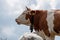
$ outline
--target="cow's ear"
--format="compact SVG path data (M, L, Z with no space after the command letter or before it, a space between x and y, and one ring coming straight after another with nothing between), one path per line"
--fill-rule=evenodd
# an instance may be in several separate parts
M31 15L35 15L36 13L36 12L32 10L31 13Z
M30 8L26 7L27 10L30 10Z

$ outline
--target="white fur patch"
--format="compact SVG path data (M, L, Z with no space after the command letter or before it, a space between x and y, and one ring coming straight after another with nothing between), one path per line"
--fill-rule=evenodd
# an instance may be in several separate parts
M41 31L37 32L39 31L35 31L35 34L37 34L43 38L43 40L45 39L48 40L54 40L54 36L51 35L51 37L47 37L42 29Z
M47 15L47 19L46 17L48 28L49 28L49 32L53 32L54 22L53 24L54 18L54 10L48 10Z
M44 32L43 31L43 30L39 31L36 31L36 35L37 34L43 38L44 39L45 39L45 35L46 36Z

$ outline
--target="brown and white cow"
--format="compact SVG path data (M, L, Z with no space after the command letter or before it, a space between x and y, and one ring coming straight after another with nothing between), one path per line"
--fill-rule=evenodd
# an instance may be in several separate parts
M59 31L60 32L60 27L59 26L60 26L60 10L32 10L28 8L16 19L16 21L18 24L25 24L25 25L29 25L30 26L32 24L30 23L31 16L34 15L34 23L33 26L34 26L34 28L38 35L40 33L40 31L43 31L44 33L42 33L40 34L44 39L45 37L43 37L42 35L46 35L48 37L52 38L51 40L54 40L55 35L60 35ZM43 34L41 35L41 34Z

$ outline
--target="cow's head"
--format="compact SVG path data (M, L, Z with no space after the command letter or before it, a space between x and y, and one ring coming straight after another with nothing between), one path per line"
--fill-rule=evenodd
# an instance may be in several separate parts
M29 19L30 15L31 9L30 9L26 7L26 10L17 18L16 19L17 24L23 24L31 26L29 25L31 24Z

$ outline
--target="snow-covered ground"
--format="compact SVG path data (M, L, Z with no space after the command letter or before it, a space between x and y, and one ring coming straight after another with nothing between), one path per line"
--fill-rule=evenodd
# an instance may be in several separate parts
M32 33L26 33L22 35L19 39L20 40L43 40L43 38L36 34Z

